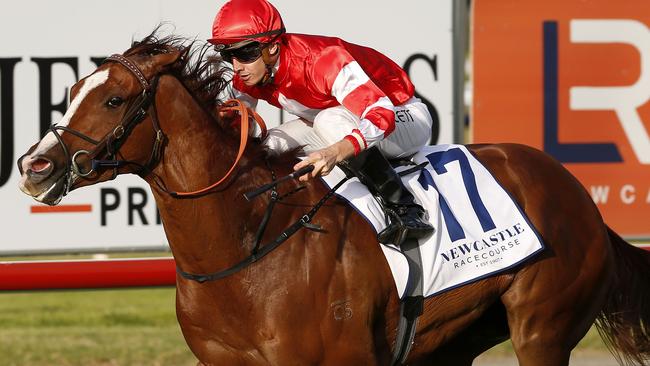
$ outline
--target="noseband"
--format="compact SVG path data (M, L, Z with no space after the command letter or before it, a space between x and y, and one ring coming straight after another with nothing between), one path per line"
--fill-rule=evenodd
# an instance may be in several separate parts
M122 65L134 75L142 87L142 92L136 99L132 101L123 118L117 126L99 141L73 129L63 126L52 125L49 129L57 139L64 152L66 165L66 179L63 196L69 192L75 176L84 178L101 168L113 168L113 180L117 175L117 168L127 165L135 165L139 167L138 175L150 171L159 158L165 136L159 126L154 100L159 78L158 74L149 82L137 65L122 55L115 54L107 58L104 62L116 62ZM147 115L150 108L153 108L152 123L156 135L149 161L144 165L132 161L118 160L119 150L131 132ZM69 150L58 131L64 131L96 146L92 151L84 150L78 150L71 155ZM83 171L77 161L79 157L87 154L91 162L91 168L87 171ZM97 159L103 155L103 159Z

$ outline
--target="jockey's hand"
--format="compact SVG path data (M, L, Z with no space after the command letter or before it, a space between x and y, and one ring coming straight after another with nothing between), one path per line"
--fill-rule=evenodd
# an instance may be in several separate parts
M305 159L294 166L294 171L302 168L310 164L314 166L314 170L311 172L300 177L299 180L305 182L309 180L307 179L328 175L337 163L354 155L354 147L350 141L344 139L326 148L310 153Z

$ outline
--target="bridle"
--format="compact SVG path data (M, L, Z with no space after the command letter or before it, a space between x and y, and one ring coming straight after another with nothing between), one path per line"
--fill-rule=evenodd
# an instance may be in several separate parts
M91 174L101 168L113 168L113 180L117 175L117 169L126 165L134 165L139 167L138 174L146 174L159 160L165 136L159 126L154 99L158 84L159 75L156 75L150 83L141 71L132 61L121 55L115 54L105 59L104 63L111 62L116 62L122 65L134 75L142 87L142 92L130 104L123 118L111 131L98 141L78 131L65 126L52 125L49 129L55 136L62 148L65 158L66 167L65 174L65 186L63 192L64 197L70 190L75 177L87 178ZM144 165L133 161L119 160L117 156L121 157L119 150L135 127L145 119L150 108L154 108L154 113L151 113L153 126L155 133L155 139L149 159ZM58 131L65 131L95 146L92 150L78 150L72 154ZM79 156L87 155L92 164L89 170L84 171L77 161Z
M128 165L134 165L138 167L136 174L143 176L151 173L153 168L160 159L163 145L166 138L160 126L156 110L155 99L160 74L155 74L150 83L137 65L121 54L114 54L105 59L103 63L116 62L123 66L136 77L142 88L140 95L132 101L120 123L99 141L69 127L53 125L48 130L53 133L61 146L65 157L66 168L65 173L65 185L63 191L63 196L67 195L76 177L86 178L91 174L101 168L113 168L113 180L118 174L118 168ZM241 122L240 147L235 162L223 178L209 186L195 191L187 192L177 192L168 190L161 180L157 178L156 182L162 190L174 197L195 197L209 192L227 179L237 166L247 144L249 127L249 114L253 115L254 121L259 124L262 130L262 136L266 135L266 125L259 115L245 106L238 100L228 100L220 110L224 112L234 111L239 113ZM119 150L135 127L145 119L151 108L154 113L150 113L155 134L155 139L149 159L144 165L133 161L123 160ZM92 151L82 150L71 153L58 131L64 131L96 146ZM78 157L87 155L91 162L91 168L84 172L77 162Z

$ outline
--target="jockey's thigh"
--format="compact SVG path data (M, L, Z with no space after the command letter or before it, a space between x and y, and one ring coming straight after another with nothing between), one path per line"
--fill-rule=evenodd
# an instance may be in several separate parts
M416 153L423 147L430 143L433 121L426 105L418 98L414 97L402 105L395 107L395 130L386 138L377 144L386 157L391 158L402 158L410 156Z
M301 147L308 153L322 148L328 146L327 142L314 130L312 123L304 119L300 118L295 120L289 121L271 129L269 129L268 134L263 143L267 147L275 154L279 154Z
M378 142L379 148L387 158L400 158L412 155L430 142L432 119L425 104L421 102L419 98L412 98L404 104L395 107L395 130L386 138ZM326 143L324 147L335 143L341 140L355 129L359 128L360 118L343 106L338 106L326 109L317 114L312 127Z

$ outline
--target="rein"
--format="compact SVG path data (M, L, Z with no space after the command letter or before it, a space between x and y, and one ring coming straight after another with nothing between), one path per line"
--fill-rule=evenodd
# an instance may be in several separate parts
M195 191L181 192L170 191L169 194L174 197L191 197L200 195L208 192L224 182L232 173L235 169L244 153L248 141L249 131L249 113L253 113L253 120L259 124L262 130L262 137L266 136L267 129L264 121L256 112L251 109L246 107L239 99L231 99L225 103L225 106L220 109L220 112L238 112L240 116L240 139L239 150L233 164L226 174L218 181L204 188Z
M234 265L223 270L207 274L194 274L184 271L178 266L176 268L178 274L183 278L201 283L218 280L236 273L250 265L258 261L277 248L299 230L304 227L311 230L320 231L320 227L310 223L313 217L327 200L334 194L337 189L341 187L350 177L346 176L326 193L314 206L310 211L305 214L286 229L272 241L264 245L260 246L260 239L263 233L275 203L280 200L274 187L272 190L271 200L256 236L256 242L249 256Z

